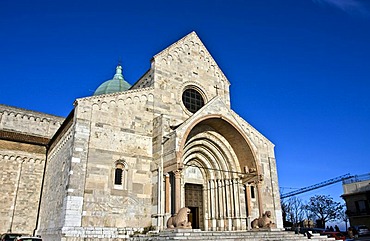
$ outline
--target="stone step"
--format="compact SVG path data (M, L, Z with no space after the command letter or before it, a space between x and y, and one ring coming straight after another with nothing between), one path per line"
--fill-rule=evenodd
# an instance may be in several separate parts
M261 230L243 231L207 231L193 230L179 229L177 230L163 231L157 234L151 236L147 236L133 237L128 240L133 241L165 241L178 240L197 241L201 240L238 241L246 240L244 241L281 241L285 240L298 241L304 241L308 240L308 237L301 234L295 234L294 232L290 232L278 230L273 230L265 231ZM312 234L310 239L315 240L331 241L336 239L333 238L328 238L319 234Z

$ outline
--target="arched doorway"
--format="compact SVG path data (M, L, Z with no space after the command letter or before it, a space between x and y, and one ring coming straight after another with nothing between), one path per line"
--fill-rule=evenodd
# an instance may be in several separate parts
M212 230L217 231L230 230L245 230L247 226L247 218L249 213L248 195L244 183L253 180L257 178L258 169L254 155L249 145L242 134L232 125L223 119L217 118L207 118L193 126L188 132L183 147L182 163L184 167L182 186L182 205L190 208L192 212L191 218L194 223L193 228L198 227L204 230Z

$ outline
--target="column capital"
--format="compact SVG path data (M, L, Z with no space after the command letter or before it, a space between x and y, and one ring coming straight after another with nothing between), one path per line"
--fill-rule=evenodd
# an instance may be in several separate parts
M175 176L175 178L180 178L183 171L179 169L173 172Z

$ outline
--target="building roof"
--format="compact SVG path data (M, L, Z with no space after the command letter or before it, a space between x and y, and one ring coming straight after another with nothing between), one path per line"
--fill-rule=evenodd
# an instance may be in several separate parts
M125 91L129 89L130 89L131 85L123 79L122 70L121 64L116 67L116 73L113 78L114 79L108 80L106 81L99 86L94 93L94 96L98 95L107 94Z

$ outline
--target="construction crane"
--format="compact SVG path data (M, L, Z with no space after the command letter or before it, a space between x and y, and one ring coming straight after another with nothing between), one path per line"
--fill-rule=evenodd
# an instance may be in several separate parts
M283 194L281 194L281 199L282 199L293 196L303 193L320 188L326 186L342 181L350 178L355 177L349 173L347 174L333 178L323 182L321 182L317 184L302 188L299 189L294 191Z

